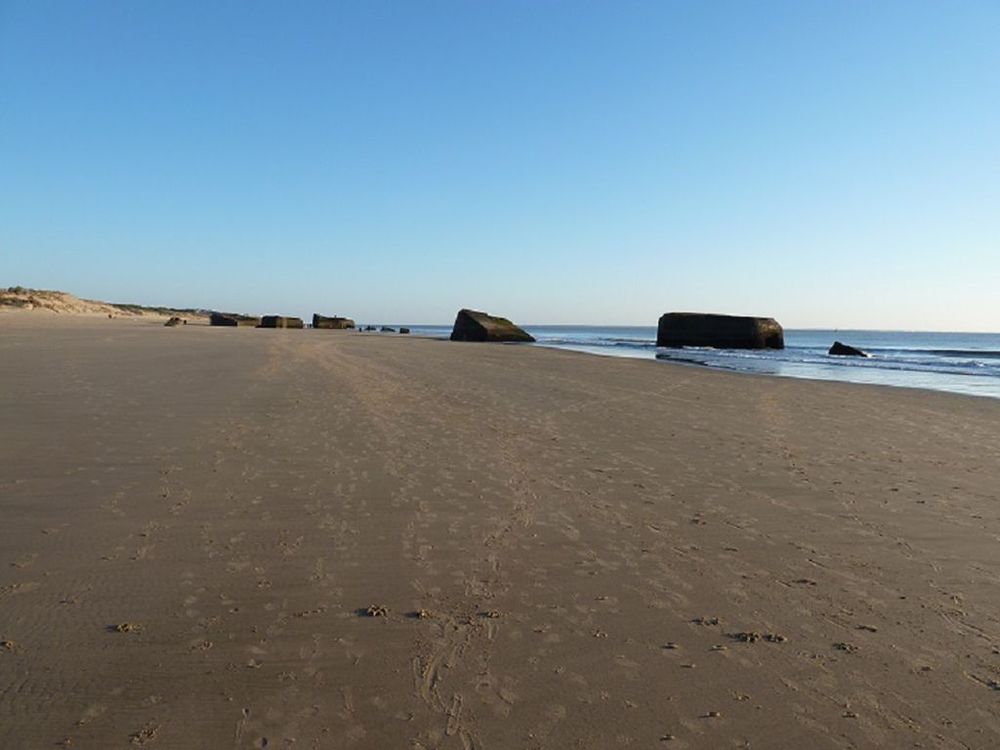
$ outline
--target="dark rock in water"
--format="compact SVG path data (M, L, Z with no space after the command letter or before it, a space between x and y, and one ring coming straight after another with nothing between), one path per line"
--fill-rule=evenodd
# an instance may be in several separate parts
M315 329L351 329L355 328L355 321L348 318L336 316L328 317L313 313L312 326Z
M399 333L402 334L410 334L410 328L406 327L400 327L399 329Z
M163 324L167 327L175 327L179 325L186 324L186 321L178 317L175 316L170 318Z
M859 349L849 345L846 345L836 340L828 351L828 355L841 356L869 357L869 355L865 352Z
M259 327L262 320L258 317L228 313L211 312L210 317L210 326L251 327Z
M382 326L381 329L382 332L395 332L395 329L389 326Z
M368 325L363 329L366 331L376 331L378 330L376 326L372 325Z
M271 316L262 316L259 328L291 328L302 329L304 324L301 318L269 315Z
M724 349L784 349L783 328L773 318L767 318L680 312L663 314L659 320L657 336L657 346L670 347L710 347Z
M450 338L453 341L500 342L535 342L532 336L506 318L493 316L486 313L467 309L463 309L458 312Z

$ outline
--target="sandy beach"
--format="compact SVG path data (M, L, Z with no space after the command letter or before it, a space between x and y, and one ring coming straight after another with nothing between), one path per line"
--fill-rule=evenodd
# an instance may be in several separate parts
M760 377L518 346L471 344L336 331L231 329L192 325L170 329L149 321L9 314L0 323L0 748L459 748L993 748L1000 745L1000 401L911 390Z

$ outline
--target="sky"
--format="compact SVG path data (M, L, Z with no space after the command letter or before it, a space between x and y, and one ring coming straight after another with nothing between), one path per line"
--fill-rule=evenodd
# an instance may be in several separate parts
M773 316L787 327L1000 331L1000 1L865 0L578 2L547 0L344 2L0 0L0 284L64 290L92 299L272 314L339 314L370 322L448 323L462 306L486 310L525 323L653 324L664 311L685 310Z

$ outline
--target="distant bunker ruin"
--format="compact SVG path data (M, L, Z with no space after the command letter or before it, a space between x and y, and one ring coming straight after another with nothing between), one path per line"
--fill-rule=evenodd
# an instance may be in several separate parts
M657 334L657 347L708 347L722 349L784 349L783 328L772 318L752 317L683 312L671 312L660 316Z
M458 312L450 338L453 341L490 342L534 342L536 339L506 318L493 316L483 312L467 309L463 309Z
M217 326L240 327L259 327L261 324L261 318L257 317L230 313L211 312L210 317L210 326Z
M869 356L867 353L860 349L843 343L839 341L835 341L828 351L828 355L835 356L850 356L868 358Z
M325 316L314 313L312 317L312 327L315 329L331 329L335 330L348 329L355 329L355 322L353 319L336 316Z
M259 328L286 328L301 329L305 327L302 319L297 317L289 317L273 315L262 316Z

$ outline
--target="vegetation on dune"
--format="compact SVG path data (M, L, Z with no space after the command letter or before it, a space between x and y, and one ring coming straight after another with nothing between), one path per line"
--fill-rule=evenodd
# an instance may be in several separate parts
M130 303L105 303L110 306L129 313L138 314L150 313L168 316L181 313L192 316L206 316L210 315L211 311L198 308L175 308L155 306L147 306Z
M126 315L158 315L168 317L179 315L191 317L207 317L211 311L194 308L176 308L141 305L130 303L108 303L94 300L80 299L69 293L53 290L36 289L17 285L4 288L0 287L0 306L20 308L41 308L59 312L98 312L112 314L116 312Z

